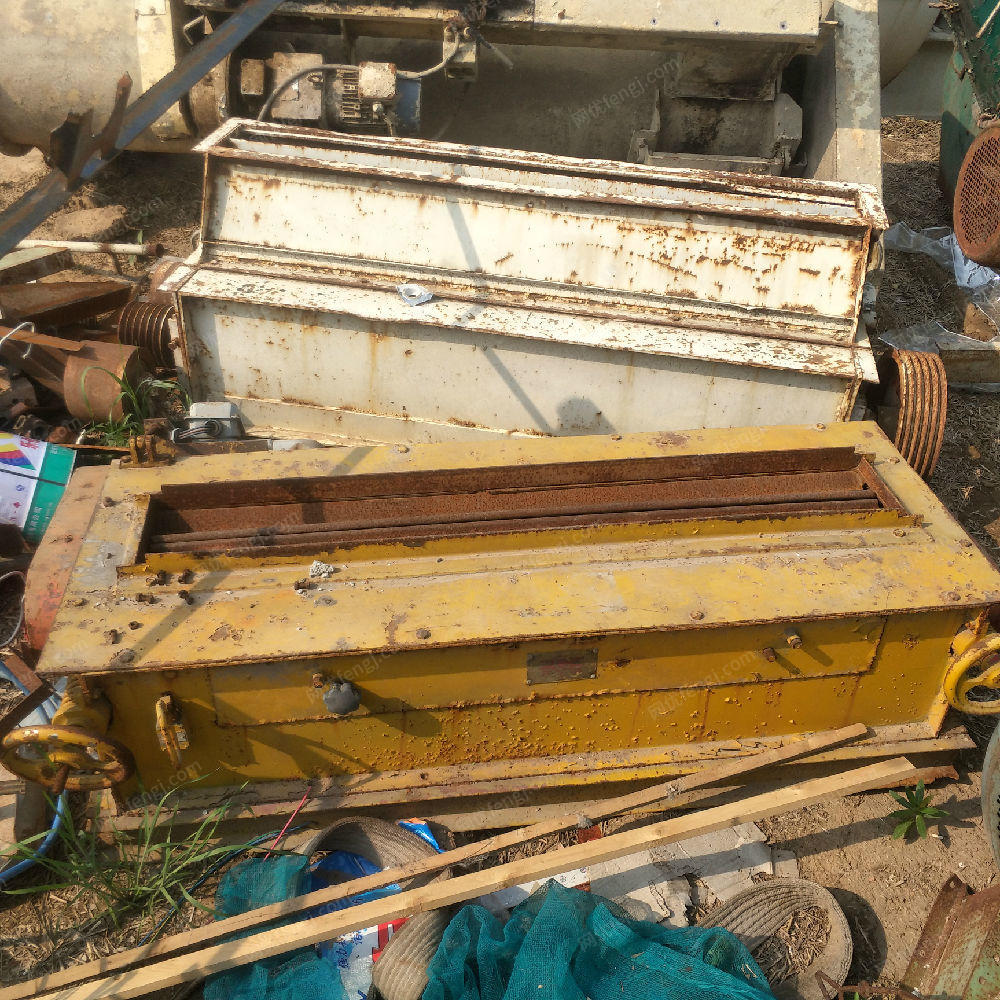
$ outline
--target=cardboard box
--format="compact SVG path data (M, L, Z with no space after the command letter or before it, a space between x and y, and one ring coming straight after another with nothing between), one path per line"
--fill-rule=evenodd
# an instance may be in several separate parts
M9 434L0 434L0 523L12 524L20 528L26 539L36 545L40 541L64 492L72 472L76 456L73 450L31 439Z

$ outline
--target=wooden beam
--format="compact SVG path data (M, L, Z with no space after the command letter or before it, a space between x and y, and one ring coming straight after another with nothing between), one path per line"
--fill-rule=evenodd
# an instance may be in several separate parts
M414 780L414 772L386 772L392 777L383 785L384 774L366 785L361 774L333 787L323 783L299 814L299 818L321 826L362 811L392 821L419 816L458 833L489 831L526 826L572 812L586 812L622 787L636 788L651 782L665 782L725 761L767 751L787 742L788 737L691 745L653 764L641 758L643 751L633 751L626 778L605 762L581 784L579 770L566 771L564 785L547 780L560 775L534 773L517 778L506 776L483 780L458 774L459 766L445 767L428 772L428 785L410 786L406 802L400 802L399 788ZM808 766L831 763L839 770L904 755L919 768L953 759L956 752L975 747L964 728L959 724L935 738L915 735L918 729L929 729L923 722L904 726L870 727L866 739L810 755ZM254 784L252 796L238 798L255 818L232 816L224 827L235 840L251 825L289 815L305 793L307 781L286 780ZM196 830L204 818L204 810L217 806L221 795L240 792L237 786L206 788L194 787L186 790L167 814L174 830ZM148 818L146 809L128 814L98 817L99 831L137 833ZM795 762L776 764L771 777L779 784L803 777ZM448 795L449 780L469 779L458 796ZM821 776L818 769L808 777ZM503 805L509 799L518 805Z
M581 813L571 813L473 843L399 867L312 892L125 951L12 986L0 993L0 1000L25 1000L45 991L57 989L166 956L205 945L344 898L465 863L475 858L581 826ZM635 809L656 804L664 808L691 803L694 791L737 778L766 767L806 757L824 749L858 740L869 732L865 726L858 724L838 730L820 733L750 756L719 762L691 774L588 806L586 820L595 821Z
M126 1000L325 941L367 927L473 899L493 891L560 874L568 870L641 852L655 847L836 799L851 794L903 781L915 774L916 769L902 757L886 762L798 784L733 803L630 830L596 840L449 879L270 930L242 939L229 941L45 996L39 1000ZM0 1000L8 1000L6 990Z

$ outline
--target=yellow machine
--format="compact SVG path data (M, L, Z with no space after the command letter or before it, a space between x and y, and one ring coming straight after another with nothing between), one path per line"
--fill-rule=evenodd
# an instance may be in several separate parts
M67 675L72 683L53 726L21 729L7 739L3 761L11 770L51 784L60 772L71 788L115 784L121 808L144 789L165 788L196 776L202 797L242 787L263 810L300 796L306 780L330 808L457 803L457 810L480 808L470 796L597 795L597 786L693 770L702 760L860 721L873 728L866 754L936 746L949 701L969 712L1000 708L983 687L999 686L986 613L1000 598L1000 575L873 423L823 426L238 454L188 459L160 468L114 468L104 479L38 668L48 678ZM55 523L35 564L49 564L75 533ZM77 516L72 489L58 516Z

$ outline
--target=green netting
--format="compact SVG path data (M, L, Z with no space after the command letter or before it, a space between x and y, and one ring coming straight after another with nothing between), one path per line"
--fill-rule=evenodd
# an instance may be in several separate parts
M208 977L204 989L204 1000L346 1000L339 976L333 966L319 957L314 948L306 948ZM234 866L222 879L216 897L217 918L221 919L299 895L308 877L309 857L291 854L273 857L267 860L251 859Z
M769 985L747 949L729 932L715 928L666 928L654 923L632 920L620 907L603 897L550 882L515 909L505 926L482 906L465 906L450 923L428 970L429 982L421 1000L725 1000L774 1000Z

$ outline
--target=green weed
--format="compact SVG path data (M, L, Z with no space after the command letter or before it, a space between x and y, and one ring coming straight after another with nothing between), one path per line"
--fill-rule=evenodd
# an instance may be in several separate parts
M920 779L914 789L907 790L903 794L892 792L892 796L903 808L892 812L889 817L897 822L893 834L893 839L905 839L913 830L922 839L927 837L928 821L941 819L948 816L947 812L931 805L931 796L925 789L924 782Z
M155 807L144 811L137 831L123 832L112 823L111 832L99 837L91 825L82 830L68 816L59 831L58 841L45 857L37 854L36 848L44 833L17 843L15 860L30 858L36 862L38 873L29 885L2 890L8 896L26 896L52 892L68 895L70 906L84 900L99 904L88 925L108 923L117 928L134 919L152 918L162 905L181 906L185 902L207 912L212 912L186 888L220 858L236 849L252 845L217 844L218 827L232 805L229 801L209 811L196 829L182 836L174 836L173 813L168 801L178 789L172 789L158 801Z
M145 376L133 386L125 376L119 376L104 368L94 366L81 373L81 393L89 409L95 418L99 418L88 398L84 382L89 371L96 370L109 375L119 385L119 392L104 419L96 419L86 429L99 437L102 444L108 447L126 447L130 438L142 434L144 421L159 414L162 395L176 395L184 401L185 409L191 402L176 381ZM123 416L118 420L111 419L111 414L120 402L122 406Z

